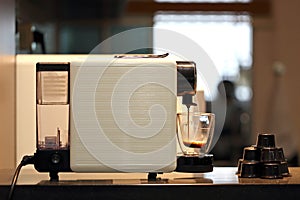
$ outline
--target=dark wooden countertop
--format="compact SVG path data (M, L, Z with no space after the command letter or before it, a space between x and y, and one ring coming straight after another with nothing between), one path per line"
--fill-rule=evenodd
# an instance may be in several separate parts
M24 168L21 172L18 181L14 194L14 199L106 199L173 199L196 199L209 198L210 200L219 199L265 199L270 198L270 200L281 199L300 199L300 168L289 168L292 176L279 179L240 178L235 174L237 168L227 167L215 167L213 172L209 173L169 173L158 175L159 179L156 181L147 181L147 173L64 173L60 173L60 182L52 182L48 181L48 173L38 173L31 169ZM13 172L12 170L0 170L0 199L6 199L7 197Z

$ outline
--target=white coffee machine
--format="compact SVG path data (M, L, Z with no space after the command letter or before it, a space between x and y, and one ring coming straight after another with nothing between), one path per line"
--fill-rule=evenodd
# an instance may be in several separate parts
M195 63L188 61L178 61L168 58L168 54L160 55L129 55L92 55L83 60L66 63L43 62L37 63L36 70L37 88L36 92L37 108L37 150L35 154L35 168L41 172L50 172L51 180L58 180L57 172L136 172L159 173L171 172L178 169L177 152L176 146L177 142L176 130L177 96L182 96L182 103L188 107L196 105L191 98L196 94L197 76ZM199 172L212 171L211 158L203 164L211 166ZM181 164L187 164L181 160Z

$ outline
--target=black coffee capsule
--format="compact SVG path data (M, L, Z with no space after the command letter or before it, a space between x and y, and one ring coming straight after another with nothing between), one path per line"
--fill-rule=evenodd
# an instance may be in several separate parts
M275 147L275 136L272 134L259 134L257 140L257 145L256 143L257 148L271 147Z
M283 178L281 170L281 164L279 163L263 163L261 166L261 178L272 179Z
M243 160L252 161L260 161L261 154L260 149L258 149L255 147L245 147L244 149L243 156Z
M277 153L279 154L277 156L280 161L285 162L286 160L284 155L283 148L280 147L276 149L278 149Z
M245 178L251 178L260 177L260 166L259 162L255 161L243 161L241 165L241 170L240 177Z
M262 148L261 150L261 154L260 161L265 163L266 162L280 162L285 161L285 160L282 148L278 148L271 147L267 148Z
M282 176L289 176L289 173L288 164L286 160L284 161L283 161L280 163Z
M240 174L241 172L241 164L242 166L243 159L239 159L238 161L237 168L238 168L236 174Z

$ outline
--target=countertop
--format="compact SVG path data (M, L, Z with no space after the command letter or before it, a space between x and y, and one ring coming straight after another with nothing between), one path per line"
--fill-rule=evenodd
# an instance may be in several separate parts
M14 199L106 199L173 199L196 199L209 198L210 200L219 199L265 199L270 198L270 200L281 199L300 199L300 167L293 168L289 168L291 176L279 179L240 178L235 174L237 169L234 167L215 167L212 173L179 173L175 172L171 173L159 174L157 181L148 181L146 173L59 173L60 182L50 182L47 173L39 173L32 169L25 168L21 171L14 194ZM9 191L11 180L14 170L0 170L0 199L6 199Z

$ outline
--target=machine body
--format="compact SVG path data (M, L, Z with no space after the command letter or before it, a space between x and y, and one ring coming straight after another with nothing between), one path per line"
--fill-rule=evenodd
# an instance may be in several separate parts
M95 55L83 61L76 61L69 63L37 63L36 69L37 131L37 150L35 156L35 168L39 171L54 174L51 178L55 179L55 173L68 171L81 172L138 172L161 173L174 171L177 167L176 132L176 112L177 96L183 96L183 104L190 106L194 104L191 97L196 94L197 73L195 63L186 61L176 61L163 56L150 56L140 55L130 56L108 55Z

